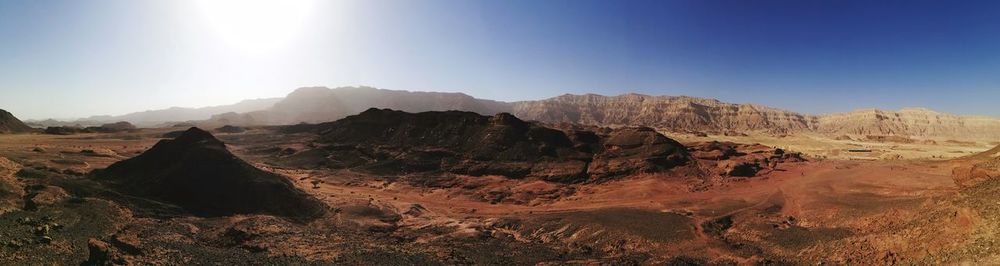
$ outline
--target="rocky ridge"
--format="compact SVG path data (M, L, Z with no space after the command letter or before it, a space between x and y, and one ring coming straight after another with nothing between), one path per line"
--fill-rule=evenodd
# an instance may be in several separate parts
M11 113L4 110L0 109L0 134L7 133L22 133L31 132L35 130L27 125L17 118Z
M515 179L532 178L555 182L572 183L600 180L633 174L665 171L685 164L691 160L683 145L649 128L641 127L628 127L598 132L580 130L564 131L525 121L506 113L489 116L457 111L410 113L399 111L373 108L359 114L333 122L304 127L292 126L285 130L305 130L319 134L318 142L324 145L315 150L290 156L287 160L297 161L305 157L321 157L322 166L340 169L355 169L382 174L404 174L436 172L476 176L497 175Z

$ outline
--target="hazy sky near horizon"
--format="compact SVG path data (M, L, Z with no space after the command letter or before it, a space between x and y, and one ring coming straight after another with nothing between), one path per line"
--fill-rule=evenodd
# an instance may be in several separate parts
M807 113L827 113L870 107L893 109L915 105L948 112L1000 116L1000 1L775 1L681 0L650 1L526 0L500 1L445 0L347 1L244 1L17 0L0 2L0 107L24 119L70 118L123 113L176 106L195 107L236 103L244 99L283 96L298 87L367 85L387 89L464 92L475 97L508 101L538 99L569 93L684 95L715 98L729 102L762 104Z

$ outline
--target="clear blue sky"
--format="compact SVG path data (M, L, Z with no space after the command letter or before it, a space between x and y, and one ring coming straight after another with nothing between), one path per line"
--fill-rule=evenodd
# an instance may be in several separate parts
M299 86L367 85L391 89L464 92L477 97L504 100L538 99L569 93L684 95L717 98L724 101L758 103L806 113L826 113L869 107L892 109L916 105L947 112L1000 116L1000 1L732 1L695 0L627 1L542 0L538 1L316 1L292 8L273 7L266 3L249 9L234 3L205 4L188 1L97 0L93 1L14 1L0 2L0 106L23 118L72 117L121 113L178 106L192 107L232 103L243 99L282 96Z

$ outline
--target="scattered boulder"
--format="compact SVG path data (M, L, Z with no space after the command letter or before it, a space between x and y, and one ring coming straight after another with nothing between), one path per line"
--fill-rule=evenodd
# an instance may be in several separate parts
M88 240L88 249L89 253L88 260L81 264L84 265L92 265L96 266L115 265L123 265L127 264L125 257L109 243L96 239L92 238Z
M199 216L225 216L229 215L259 213L300 218L313 218L325 212L326 205L297 188L283 176L258 169L230 153L224 144L209 133L197 128L191 128L175 139L162 140L145 152L135 157L115 163L107 168L93 171L90 176L125 194L149 198L173 204Z

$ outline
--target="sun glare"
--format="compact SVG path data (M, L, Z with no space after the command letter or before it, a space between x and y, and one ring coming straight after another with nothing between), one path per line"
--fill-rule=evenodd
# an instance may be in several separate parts
M227 43L239 49L249 52L266 52L282 48L302 27L314 4L313 0L206 0L197 2L204 17Z

